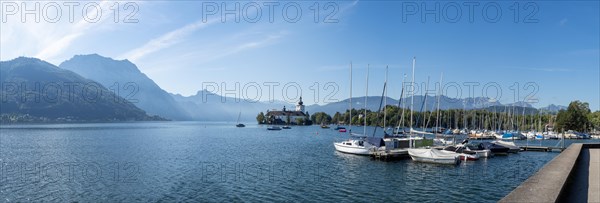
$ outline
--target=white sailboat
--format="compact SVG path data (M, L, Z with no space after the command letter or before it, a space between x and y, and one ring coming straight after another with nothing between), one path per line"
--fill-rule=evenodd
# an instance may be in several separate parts
M432 148L414 148L414 141L413 139L411 147L407 150L413 161L429 163L444 164L456 164L460 162L459 155L458 153L449 153L441 152L440 150ZM414 82L414 77L416 58L413 58L412 75L412 82L411 86L412 86L411 90L412 94L411 102L410 131L410 136L412 139L414 133L420 132L413 129L412 126L414 106L414 89L415 91Z
M356 134L352 133L351 126L351 121L349 127L349 134L351 137L347 140L340 142L334 142L334 146L336 150L340 152L358 155L369 155L371 150L378 147L366 141L366 117L364 116L365 120L364 127L364 135ZM352 62L350 65L350 98L352 98ZM368 96L368 82L369 68L367 68L367 75L366 73L367 83L366 92ZM350 99L350 122L352 118L351 114L352 108L352 103ZM366 116L366 97L365 98L365 114Z

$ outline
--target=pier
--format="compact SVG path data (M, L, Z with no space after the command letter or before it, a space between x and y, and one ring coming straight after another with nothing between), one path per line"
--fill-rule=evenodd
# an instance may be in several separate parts
M380 160L384 160L383 161L397 158L404 157L408 156L408 150L406 149L392 149L390 150L375 150L370 152L370 157L374 159Z
M533 146L529 145L531 146L520 146L521 150L524 151L539 151L548 152L557 151L561 152L565 149L561 147L542 146Z
M502 202L600 202L600 143L588 144L575 143L570 146L563 152L548 163L535 174L528 179L499 201Z

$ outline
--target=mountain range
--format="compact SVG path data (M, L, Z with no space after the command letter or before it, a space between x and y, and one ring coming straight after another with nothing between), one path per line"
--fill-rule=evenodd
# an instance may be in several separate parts
M37 82L45 83L52 82L66 83L64 82L96 83L102 95L94 105L80 101L66 101L61 97L59 103L36 103L28 100L20 102L19 94L15 94L3 86L2 91L2 97L6 98L6 102L2 103L1 114L16 113L53 117L63 117L67 116L95 120L109 119L118 120L150 120L158 118L177 120L235 121L240 114L242 120L247 121L254 120L257 114L268 110L281 108L294 109L295 105L283 101L265 102L246 101L212 94L206 98L210 93L203 89L191 96L185 96L169 93L164 90L145 74L140 71L136 65L127 60L116 60L95 54L88 55L77 55L62 63L58 67L38 59L21 57L10 61L1 62L2 71L0 77L3 83L16 84L24 83L29 88ZM502 104L484 97L457 99L441 96L440 109L481 109L493 107L493 109L504 109L504 106L515 106L534 109L529 103L521 102L510 104ZM343 112L349 108L349 99L320 105L315 104L306 106L308 113L323 112L330 114L337 112ZM437 97L416 95L413 102L416 111L437 109ZM368 109L375 110L379 108L381 97L377 96L368 96L366 101ZM365 97L352 97L353 108L358 109L364 108ZM545 112L556 112L567 107L558 105L550 105L539 110ZM387 97L385 102L389 105L399 105L399 100ZM402 103L403 107L409 108L412 97L406 97ZM127 102L116 102L108 98L119 98Z
M40 59L20 57L9 61L0 62L0 66L1 102L0 115L2 115L2 122L19 121L27 121L31 119L38 121L123 121L162 120L162 118L149 116L141 109L97 83L68 70L62 69Z

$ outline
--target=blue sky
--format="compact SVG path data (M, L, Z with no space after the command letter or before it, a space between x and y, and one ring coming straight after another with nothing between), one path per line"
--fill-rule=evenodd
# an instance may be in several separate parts
M353 96L364 96L366 67L370 63L369 95L380 95L384 79L385 66L389 66L389 97L399 98L402 75L410 75L412 58L417 57L415 78L418 83L425 82L429 75L432 87L444 73L444 83L459 84L463 90L461 95L451 90L447 96L469 97L466 82L478 82L474 90L475 96L486 96L481 89L487 84L497 84L502 90L500 101L505 104L524 100L527 94L534 93L527 99L538 99L533 105L538 107L554 104L566 105L576 99L589 102L592 110L600 110L600 4L596 1L570 1L518 2L519 14L515 23L515 1L482 2L473 9L473 22L469 18L468 2L450 2L336 1L326 8L327 1L297 1L302 14L298 22L292 23L282 15L284 5L291 2L281 2L274 9L273 22L269 22L268 8L263 1L239 1L240 7L247 6L248 12L240 11L239 15L258 16L251 5L261 5L262 16L258 22L249 22L242 17L238 23L233 15L226 15L225 22L221 22L221 15L210 15L202 5L216 5L219 10L223 9L220 1L157 1L135 2L137 23L123 23L123 18L132 11L123 9L126 2L119 2L119 14L114 13L115 2L97 1L102 10L102 17L95 23L84 21L82 8L86 2L75 8L74 22L69 22L66 7L62 8L62 18L56 23L46 22L43 17L39 24L29 17L22 22L19 15L7 15L6 2L22 6L21 2L2 1L0 36L0 60L8 60L20 56L38 57L57 65L77 54L96 53L117 59L129 59L166 91L190 96L208 84L226 84L228 89L233 89L237 81L241 85L259 83L262 87L261 100L269 100L267 82L277 82L274 98L281 101L296 97L294 88L288 89L286 98L282 96L285 84L298 84L307 104L328 102L348 98L349 64L354 66ZM428 14L422 20L421 11L433 9L437 2L440 7L435 13L441 18L437 23L433 14ZM322 23L333 7L337 9L332 18L338 22ZM451 22L456 13L455 5L460 6L461 18ZM319 3L318 23L314 22L314 6ZM496 22L492 22L496 14L494 4L502 12ZM257 98L252 89L246 93L246 98ZM294 7L290 7L288 19L294 18ZM412 16L409 11L415 4L418 11ZM324 89L328 83L336 84L337 88ZM496 97L496 92L493 87L487 96ZM235 2L229 0L226 5L233 8ZM519 96L515 97L515 87L519 87ZM113 22L117 15L120 22ZM49 3L43 0L41 7Z

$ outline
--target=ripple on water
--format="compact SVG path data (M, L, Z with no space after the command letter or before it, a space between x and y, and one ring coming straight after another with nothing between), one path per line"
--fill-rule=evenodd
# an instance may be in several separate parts
M332 130L321 129L317 126L301 127L275 132L267 132L264 127L249 125L243 129L234 128L231 124L180 122L161 122L155 123L47 125L29 127L25 126L3 128L0 134L0 160L5 163L39 163L43 166L50 163L97 163L104 167L117 163L120 177L117 181L112 178L114 168L104 169L102 178L96 182L82 182L80 178L73 182L62 181L55 182L32 180L19 181L15 176L0 179L0 194L6 201L37 202L45 201L116 202L240 202L244 201L255 202L435 202L493 202L499 200L554 157L556 153L529 152L464 163L457 166L447 166L416 163L409 159L387 162L374 161L367 157L357 156L336 152L332 143L347 138ZM138 181L130 182L122 181L130 175L135 175ZM123 167L129 163L135 170Z

